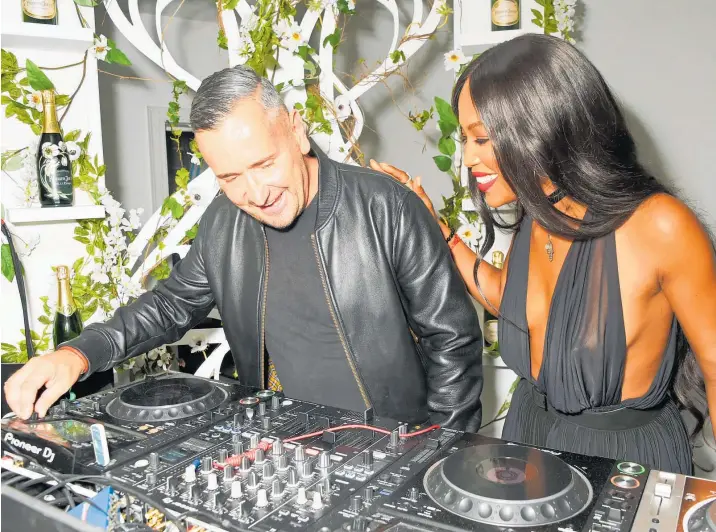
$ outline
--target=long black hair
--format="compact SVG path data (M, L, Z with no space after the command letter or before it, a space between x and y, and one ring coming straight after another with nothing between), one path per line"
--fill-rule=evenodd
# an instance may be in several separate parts
M517 196L515 223L508 223L488 207L474 180L470 178L471 195L485 225L486 236L479 255L484 255L494 244L495 227L515 231L526 214L550 233L576 240L599 238L617 230L646 199L657 193L673 193L647 172L637 159L636 148L621 111L601 74L578 49L559 38L529 33L488 49L470 63L459 77L453 91L452 106L457 116L459 95L468 80L470 94L490 139L501 173ZM689 410L696 418L695 434L703 428L705 396L693 397L694 390L704 390L704 380L680 326L674 395L681 408ZM542 179L545 175L571 199L589 208L589 220L577 220L557 209L543 192ZM476 284L479 264L479 257L474 270Z

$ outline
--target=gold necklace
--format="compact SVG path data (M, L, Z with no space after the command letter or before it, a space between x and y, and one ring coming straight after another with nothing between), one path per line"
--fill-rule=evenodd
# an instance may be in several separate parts
M546 245L545 244L545 249L548 256L548 260L553 263L554 253L553 244L551 239L551 235L547 232L547 239L548 241Z

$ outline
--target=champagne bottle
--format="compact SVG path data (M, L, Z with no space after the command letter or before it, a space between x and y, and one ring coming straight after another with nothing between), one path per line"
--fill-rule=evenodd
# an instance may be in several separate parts
M74 197L71 162L61 131L57 118L54 91L45 89L42 93L43 105L43 128L37 154L37 170L40 200L42 207L49 207L72 206Z
M73 299L70 287L69 270L67 266L58 266L56 270L58 293L57 310L55 314L53 332L53 338L55 350L61 344L77 337L81 333L83 326L79 311Z
M492 31L514 30L520 28L520 0L492 0L491 15L491 27Z
M56 0L21 0L23 16L23 22L56 25L58 24L58 13Z
M483 339L484 343L483 354L494 357L500 357L499 347L498 328L498 318L495 316L486 308L484 312ZM494 267L502 270L504 259L504 254L500 251L494 251L492 256L493 258L492 262Z

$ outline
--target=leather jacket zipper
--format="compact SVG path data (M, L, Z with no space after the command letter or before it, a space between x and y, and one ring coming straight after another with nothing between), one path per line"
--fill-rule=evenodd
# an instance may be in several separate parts
M259 354L260 382L260 387L263 388L267 386L267 383L265 379L265 363L264 359L265 345L265 324L266 306L268 283L269 269L270 263L268 241L264 230L263 234L265 246L265 268L262 299L261 320L260 331Z
M367 394L365 387L356 369L356 365L348 349L344 334L338 322L336 314L329 295L325 272L320 257L316 240L316 235L312 233L311 237L317 264L327 303L334 325L337 331L349 365L360 392L362 398L364 402L366 409L370 409L372 406Z

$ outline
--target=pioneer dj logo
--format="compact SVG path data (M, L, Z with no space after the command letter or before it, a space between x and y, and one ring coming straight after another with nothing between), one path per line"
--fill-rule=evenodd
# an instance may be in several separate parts
M55 454L49 447L39 447L22 440L16 437L11 433L6 433L4 441L19 449L32 453L37 456L41 456L45 460L50 463L54 460Z

